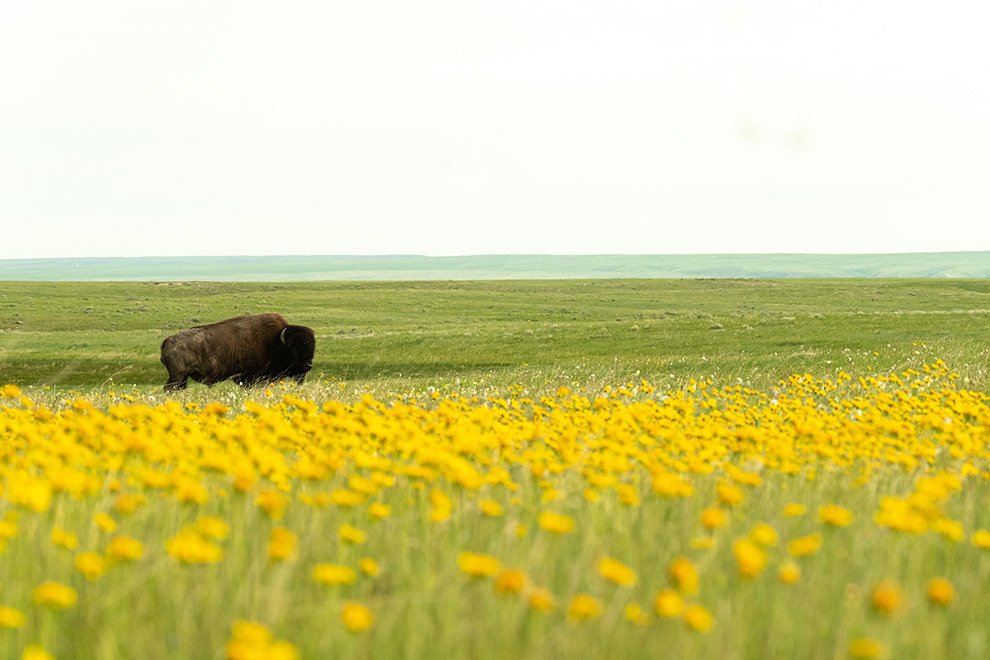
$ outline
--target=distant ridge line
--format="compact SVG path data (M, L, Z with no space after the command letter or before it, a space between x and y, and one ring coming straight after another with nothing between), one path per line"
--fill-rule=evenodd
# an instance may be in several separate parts
M380 255L209 256L51 258L0 260L0 281L334 281L519 279L678 278L821 278L919 277L990 278L990 251L874 254L818 254L796 253L664 255L476 255L460 256Z

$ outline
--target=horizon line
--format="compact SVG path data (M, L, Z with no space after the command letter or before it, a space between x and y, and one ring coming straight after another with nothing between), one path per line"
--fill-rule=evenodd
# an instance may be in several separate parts
M871 252L784 252L654 253L515 253L481 253L438 255L407 253L375 254L322 254L318 253L298 254L219 254L197 255L189 254L110 256L79 256L13 257L0 257L0 262L30 261L78 260L143 259L213 259L236 258L262 259L275 258L412 258L439 259L509 257L715 257L776 256L843 257L953 254L976 254L990 251L990 250L935 250L913 251Z

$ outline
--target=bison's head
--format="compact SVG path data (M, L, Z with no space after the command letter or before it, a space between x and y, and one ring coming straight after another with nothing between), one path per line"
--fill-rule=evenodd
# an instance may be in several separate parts
M291 374L304 374L312 368L315 348L315 335L313 330L309 327L294 325L287 325L278 336L277 345L287 365L287 371Z

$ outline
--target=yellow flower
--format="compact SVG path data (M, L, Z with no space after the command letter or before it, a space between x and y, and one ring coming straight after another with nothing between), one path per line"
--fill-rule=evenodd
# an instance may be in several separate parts
M928 518L914 507L911 502L903 499L891 497L883 497L880 502L880 510L874 516L874 520L877 524L908 533L915 534L920 534L928 531L929 523Z
M718 484L716 489L719 502L728 506L733 507L738 505L743 502L744 496L743 491L738 487L729 483Z
M312 576L315 581L329 585L350 584L354 584L356 580L356 574L354 570L347 566L323 563L315 566L312 571Z
M298 538L295 533L284 527L278 526L272 529L269 540L268 549L269 557L273 560L287 560L295 557L297 552Z
M371 611L364 605L354 602L344 602L344 604L341 609L341 619L345 627L350 631L355 633L364 631L371 627L374 622L374 617Z
M11 399L20 397L22 393L21 389L15 385L11 384L6 384L0 388L0 398L11 398Z
M76 556L74 562L75 568L84 575L87 579L92 581L100 578L106 570L106 563L103 556L94 552L83 552Z
M271 633L262 625L254 622L238 620L233 624L233 639L244 642L252 646L259 647L265 646L271 641L272 637Z
M569 516L548 511L544 511L539 515L538 522L539 527L545 530L553 533L562 534L570 533L574 528L574 520Z
M551 612L556 608L555 600L551 592L544 588L534 588L529 594L527 599L529 606L533 609L545 612Z
M732 480L742 484L754 486L761 486L763 482L759 474L744 471L736 466L731 464L730 464L726 466L726 471Z
M94 516L94 522L103 532L111 533L116 530L116 523L112 517L105 513L101 513Z
M469 552L460 552L457 558L457 564L461 571L472 577L486 577L495 575L499 570L499 561L493 557L487 555Z
M728 521L728 514L722 509L718 507L708 507L702 511L701 520L702 525L708 529L716 529L723 526Z
M4 606L0 606L0 627L13 628L19 628L23 626L25 622L25 617L23 613L15 608Z
M430 500L432 508L430 514L430 520L433 522L443 522L450 518L452 511L452 503L450 497L444 492L440 490L433 490L430 494Z
M121 494L116 498L114 508L118 513L129 514L134 512L146 503L146 496L139 494Z
M281 520L284 515L285 510L289 503L287 496L277 490L267 489L260 492L256 498L256 504L264 510L272 520Z
M127 536L120 536L114 538L108 546L107 553L111 558L121 560L135 560L140 559L143 555L143 544L135 539Z
M618 484L615 488L619 494L620 500L623 504L630 506L638 506L640 503L640 499L638 491L632 484Z
M242 466L234 471L232 474L234 478L232 484L235 489L240 492L245 492L251 489L258 480L258 476L252 468L246 466Z
M971 541L974 546L986 549L990 549L990 531L981 529L973 532L971 536Z
M380 569L378 564L374 559L365 557L365 558L360 559L358 565L360 570L370 577L374 577L379 573Z
M654 603L656 612L659 616L671 618L680 616L684 612L685 604L680 594L676 591L672 589L662 589L657 595Z
M598 564L598 571L602 577L615 583L621 586L635 586L637 579L637 575L631 568L621 562L608 557L603 557Z
M901 590L897 584L890 580L883 580L874 586L872 593L871 599L873 607L879 612L887 615L895 613L902 607L903 601L903 596Z
M195 564L219 562L222 558L222 548L208 541L195 532L189 531L183 531L166 542L166 550L174 558L182 563Z
M746 539L738 539L733 546L733 552L735 556L740 573L747 577L754 577L762 571L766 564L767 560L766 552L761 547Z
M53 526L51 534L52 540L55 545L63 547L70 550L75 549L78 545L78 539L75 534L66 531L58 526Z
M229 535L230 531L229 527L225 521L217 517L203 517L196 521L195 525L195 529L201 536L221 540L226 539Z
M587 594L582 593L575 596L569 604L567 612L567 617L572 620L583 620L600 616L602 612L602 608L601 604L598 600Z
M179 502L186 503L205 504L209 499L209 493L205 487L196 480L187 478L181 478L175 486L175 497Z
M364 544L367 540L367 534L364 532L350 525L344 524L339 527L339 533L340 539L346 543L359 544Z
M232 639L226 643L226 655L229 660L299 660L298 652L293 645L285 641L272 639L272 635L265 627L258 623L243 621L238 621L234 623Z
M211 402L204 406L201 412L205 415L222 415L230 411L230 407L227 406L218 402Z
M669 472L657 472L653 474L652 483L652 488L657 495L664 497L691 497L694 492L693 486L681 476L677 474Z
M484 500L480 502L480 507L483 514L490 517L498 517L503 515L503 508L497 501L491 500Z
M935 578L930 580L927 586L927 597L931 603L944 606L948 605L955 599L955 591L952 584L946 578Z
M682 557L678 557L673 560L668 569L668 573L680 592L684 594L694 594L698 592L699 584L699 576L696 568L692 562L686 558Z
M368 496L345 488L339 488L330 494L330 501L339 506L357 506L364 503Z
M6 488L6 497L10 502L20 505L37 512L47 511L51 505L52 493L51 484L46 480L18 472L7 477Z
M755 544L767 547L775 546L778 541L778 535L775 529L770 525L761 522L753 528L748 538Z
M840 506L831 504L823 506L819 509L819 517L822 522L833 526L842 527L847 526L853 522L854 516L850 510Z
M16 537L18 529L16 522L5 520L0 520L0 539L7 540Z
M494 582L494 588L496 592L504 594L518 593L523 589L526 584L526 576L523 571L516 569L507 569L500 572L497 576Z
M391 510L390 506L378 503L369 505L369 514L373 519L380 520L389 516Z
M785 584L792 584L798 581L801 576L801 569L797 564L791 561L788 561L781 566L778 572L779 581Z
M812 554L820 548L822 543L822 536L819 532L792 540L787 544L788 551L792 556L799 557Z
M24 649L20 660L54 660L54 657L50 654L40 645L30 645Z
M789 503L784 507L783 511L784 517L797 517L802 515L806 512L806 508L804 505L797 503Z
M693 629L703 633L709 631L713 625L713 617L702 605L694 604L687 607L684 612L684 619L686 624Z
M944 537L957 543L962 541L965 537L964 530L962 524L947 518L941 518L932 522L931 530L943 535Z
M32 593L33 600L36 604L49 606L54 609L63 609L71 607L75 604L78 598L76 591L72 588L66 585L50 581L42 584L35 588Z
M649 622L648 614L642 608L638 603L630 602L624 608L623 614L624 618L632 623L639 625L647 625Z
M868 659L880 657L884 650L884 646L872 638L856 638L850 643L849 655L855 658Z
M348 480L348 487L354 491L366 495L373 495L378 492L380 488L379 485L372 480L361 477L357 475L352 475Z

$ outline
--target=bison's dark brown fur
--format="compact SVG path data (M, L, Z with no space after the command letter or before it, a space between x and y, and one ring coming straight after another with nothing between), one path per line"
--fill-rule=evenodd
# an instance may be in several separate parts
M185 389L188 378L208 385L231 378L244 385L289 378L301 383L312 366L315 344L314 331L308 327L288 324L279 313L269 313L236 317L208 325L196 326L167 337L161 345L161 360L170 374L164 387L165 391Z

